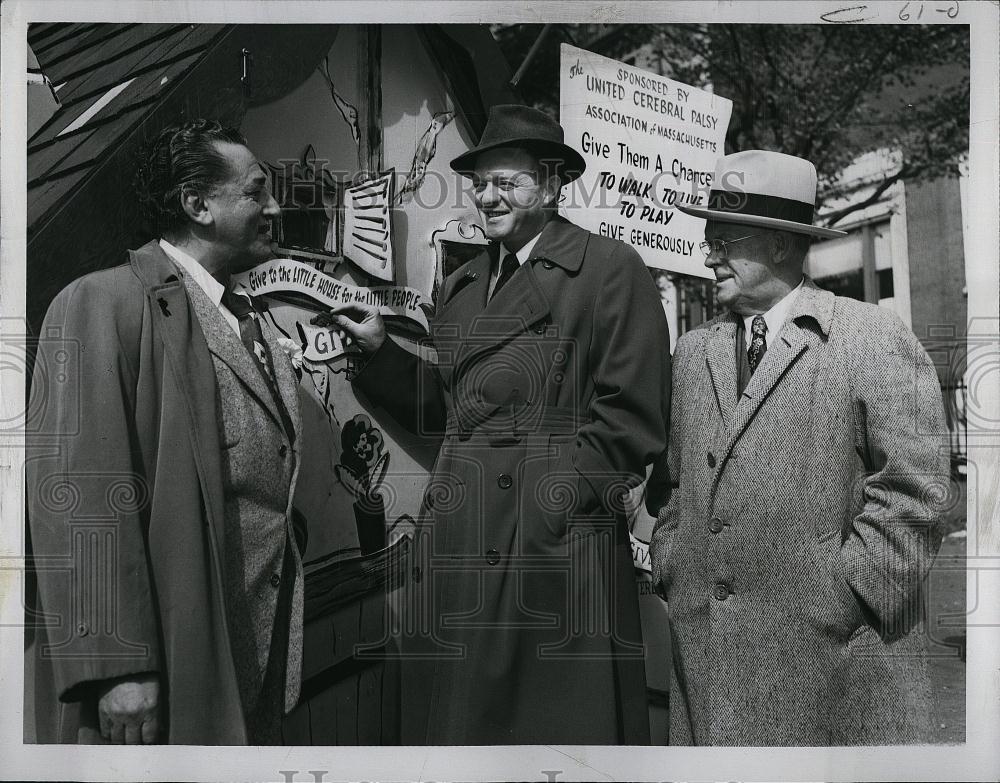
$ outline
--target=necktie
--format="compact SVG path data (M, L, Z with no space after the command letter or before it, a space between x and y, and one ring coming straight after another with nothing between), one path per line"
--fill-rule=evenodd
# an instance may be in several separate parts
M257 315L249 298L227 290L220 300L238 319L242 341L269 388L280 415L282 423L290 439L294 438L294 431L292 423L285 407L275 380L271 356L262 332Z
M273 391L275 391L273 372L267 347L251 301L248 297L236 294L228 290L223 295L221 301L237 318L239 323L241 340L255 362L262 375Z
M753 319L751 329L751 339L749 348L747 353L749 366L751 375L755 371L767 350L766 338L767 326L763 315L756 315Z
M500 290L510 279L519 268L519 264L516 255L512 253L508 253L504 258L501 265L499 275L493 292L494 297Z

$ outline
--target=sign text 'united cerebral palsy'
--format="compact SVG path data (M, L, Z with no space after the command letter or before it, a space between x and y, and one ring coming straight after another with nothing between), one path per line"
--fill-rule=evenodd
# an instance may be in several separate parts
M597 234L617 238L635 247L647 265L698 276L711 276L696 248L703 237L704 221L676 210L676 205L706 203L717 159L722 156L732 105L728 99L563 43L561 50L560 93L560 117L567 143L582 154L587 164L586 172L566 189L562 204L572 219Z

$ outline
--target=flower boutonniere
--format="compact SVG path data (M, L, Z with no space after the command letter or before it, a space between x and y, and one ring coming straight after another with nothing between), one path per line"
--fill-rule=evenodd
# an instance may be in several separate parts
M303 346L291 338L285 337L277 337L278 344L290 359L295 370L300 371L302 366L303 358Z

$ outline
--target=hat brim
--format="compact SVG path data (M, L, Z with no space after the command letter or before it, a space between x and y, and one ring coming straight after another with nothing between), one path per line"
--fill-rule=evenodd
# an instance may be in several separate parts
M773 229L805 234L823 238L836 238L845 236L849 232L780 219L726 211L715 210L678 204L677 208L683 212L692 216L714 221L744 225L757 226Z
M535 139L508 139L503 141L474 148L453 159L450 163L451 168L459 174L469 177L474 173L476 159L485 152L506 147L519 147L527 150L541 161L548 162L557 162L556 172L564 186L579 177L586 170L586 162L577 151L565 144Z

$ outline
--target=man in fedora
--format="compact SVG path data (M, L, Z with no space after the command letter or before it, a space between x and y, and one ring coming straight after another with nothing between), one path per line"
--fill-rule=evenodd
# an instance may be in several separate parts
M432 326L438 360L435 366L420 360L387 337L376 309L354 305L337 309L334 317L366 355L354 384L411 430L445 436L425 498L421 539L417 542L422 608L410 621L424 631L400 643L411 667L403 685L428 686L413 710L404 703L404 744L643 744L649 741L641 633L623 495L644 477L644 468L665 446L669 383L668 329L657 292L637 253L624 243L589 233L556 214L558 190L585 170L581 155L563 143L563 129L541 111L514 105L493 107L480 144L451 162L453 169L471 180L490 246L443 281Z
M821 291L802 271L811 237L842 236L843 232L812 226L817 176L810 161L756 149L726 156L718 162L708 206L682 209L707 220L702 248L715 277L718 300L729 312L680 337L674 358L670 440L665 471L653 474L650 493L670 497L658 516L651 543L654 581L667 601L674 647L669 739L672 744L741 745L857 745L924 742L930 714L926 665L919 633L925 577L941 539L935 529L950 484L941 394L935 369L916 338L890 310Z

